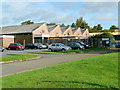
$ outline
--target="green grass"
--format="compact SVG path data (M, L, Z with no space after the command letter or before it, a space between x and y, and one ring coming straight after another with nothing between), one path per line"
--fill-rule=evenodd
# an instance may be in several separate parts
M7 54L12 56L0 57L0 61L7 61L20 60L32 58L37 57L39 57L39 55L31 54L22 54L14 53L10 53L12 54Z
M59 52L43 52L33 51L28 53L39 54L55 54Z
M85 49L73 50L63 51L58 52L60 53L74 53L72 52L79 53L88 51L99 50L105 49L107 48L96 47L98 48L93 48Z
M86 49L82 49L76 50L78 49L72 50L63 51L55 52L44 52L34 51L28 53L41 54L52 54L65 53L80 53L88 51L98 50L107 49L105 48L98 47L96 48L92 48Z
M3 88L119 88L118 85L118 53L112 53L110 54L106 54L89 58L78 60L62 64L59 64L54 66L46 67L44 68L18 74L4 77L2 78L2 82Z
M9 47L4 47L4 49L7 49Z

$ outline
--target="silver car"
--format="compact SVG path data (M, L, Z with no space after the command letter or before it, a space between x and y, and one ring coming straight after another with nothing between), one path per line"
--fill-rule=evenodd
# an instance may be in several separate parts
M52 44L48 46L48 50L53 51L60 51L71 50L72 48L68 46L63 45L65 44L59 43L52 43Z
M3 52L4 50L4 48L0 46L0 52Z

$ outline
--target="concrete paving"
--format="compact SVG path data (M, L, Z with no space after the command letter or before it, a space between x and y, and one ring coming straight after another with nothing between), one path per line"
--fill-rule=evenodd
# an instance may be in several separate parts
M76 54L41 54L42 58L35 60L25 61L21 62L17 62L6 64L1 64L0 67L2 67L2 73L0 77L6 76L14 74L28 71L33 70L35 69L44 67L53 65L58 64L59 64L75 60L77 60L81 59L95 56L107 53L110 53L114 51L108 50L99 50L97 51L91 51L86 53Z

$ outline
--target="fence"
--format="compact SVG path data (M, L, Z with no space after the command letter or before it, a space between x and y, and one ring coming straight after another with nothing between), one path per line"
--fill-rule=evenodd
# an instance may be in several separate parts
M55 43L62 43L66 45L71 42L84 42L86 44L90 45L92 47L101 47L102 45L102 40L98 38L92 39L94 38L89 38L91 39L50 39L42 42L46 43L50 43L48 44Z

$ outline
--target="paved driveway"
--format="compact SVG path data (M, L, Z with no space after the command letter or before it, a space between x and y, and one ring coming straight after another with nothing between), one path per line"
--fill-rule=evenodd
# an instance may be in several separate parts
M2 67L2 73L1 77L4 76L11 75L17 73L19 73L32 70L39 68L40 68L53 65L58 64L59 64L75 60L86 58L95 56L107 53L109 53L112 51L108 50L103 50L99 51L92 51L87 53L77 54L42 54L40 55L44 57L36 60L25 61L23 62L18 62L6 64L1 64L0 67Z
M36 51L42 52L47 51L49 50L46 49L40 49L42 50L38 49L34 50L36 49L30 49L28 50L5 50L4 52L0 52L0 57L10 56L6 54L11 53L18 53L27 54L31 54L27 52Z

